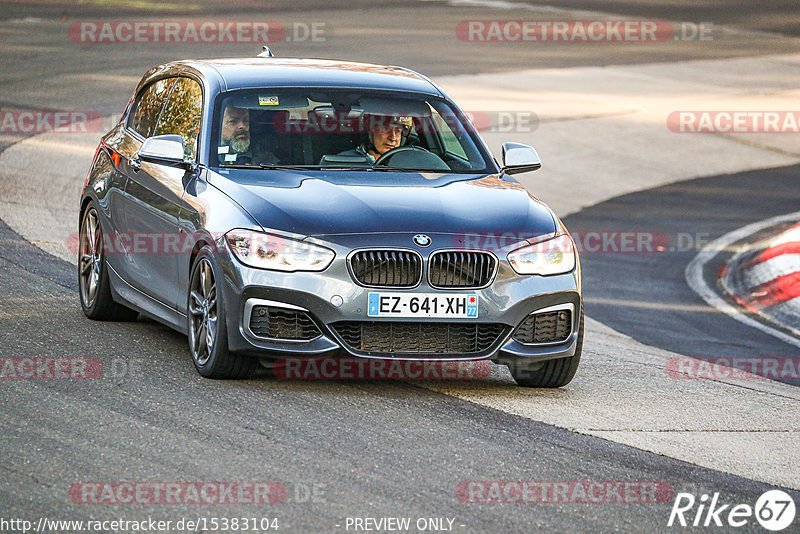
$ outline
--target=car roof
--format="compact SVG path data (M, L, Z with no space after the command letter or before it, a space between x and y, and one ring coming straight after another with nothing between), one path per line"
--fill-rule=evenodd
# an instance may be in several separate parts
M348 61L317 59L257 57L253 58L194 60L179 61L171 64L175 66L180 65L194 69L208 79L217 78L222 91L242 88L265 87L327 87L362 88L416 92L442 96L442 92L427 78L408 69L394 66L386 66Z

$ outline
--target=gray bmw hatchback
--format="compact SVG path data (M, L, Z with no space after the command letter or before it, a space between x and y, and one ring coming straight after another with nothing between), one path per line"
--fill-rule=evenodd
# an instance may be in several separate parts
M347 358L437 362L486 360L507 366L520 386L559 387L571 382L580 361L584 331L579 260L571 237L554 213L510 176L542 166L534 148L514 143L503 144L502 164L498 164L465 115L441 89L424 76L403 68L330 60L259 58L178 61L155 67L144 75L118 124L101 139L80 200L79 292L84 314L96 320L129 320L142 313L188 335L193 362L201 376L217 378L244 377L260 360L265 366L281 358Z

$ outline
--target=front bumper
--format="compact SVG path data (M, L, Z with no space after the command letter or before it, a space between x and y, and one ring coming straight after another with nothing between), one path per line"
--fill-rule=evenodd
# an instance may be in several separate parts
M233 256L224 244L220 244L217 260L225 277L222 287L230 350L255 357L314 356L346 356L395 360L436 361L463 361L489 359L502 364L520 364L573 356L576 350L581 309L580 266L570 273L552 276L522 276L515 273L502 256L498 254L499 264L495 278L489 286L482 289L436 289L427 284L426 276L414 289L375 289L361 286L353 280L347 265L347 257L353 246L333 245L326 241L325 246L335 249L336 258L324 272L314 273L308 272L286 273L256 269L244 265ZM455 292L475 294L479 299L478 317L474 319L417 319L417 321L448 323L494 323L504 325L503 331L492 345L484 350L467 354L395 353L362 352L349 346L331 325L341 321L397 322L395 318L373 318L367 316L368 293L376 291L451 294ZM305 312L311 317L321 333L316 339L305 341L271 339L254 334L249 327L252 310L257 304ZM515 330L529 314L554 307L572 309L571 331L566 340L556 343L526 344L512 339ZM421 250L423 265L427 269L427 257L436 250ZM364 246L363 235L358 244Z

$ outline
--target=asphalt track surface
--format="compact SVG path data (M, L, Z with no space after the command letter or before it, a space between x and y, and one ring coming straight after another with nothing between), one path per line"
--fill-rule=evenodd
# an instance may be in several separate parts
M0 220L0 348L3 356L88 356L101 358L110 372L101 379L85 381L19 380L0 383L2 438L0 442L0 518L114 519L278 516L283 532L343 532L346 517L453 517L455 532L666 532L671 500L657 504L466 504L460 502L455 489L467 480L595 481L655 481L694 494L722 492L728 502L752 503L771 485L560 428L459 399L411 382L287 382L259 376L238 383L200 379L190 364L185 337L149 320L99 325L84 318L77 299L74 266L45 253ZM388 10L365 1L355 22L351 10L316 10L303 16L329 22L333 36L325 44L287 44L287 55L340 57L406 65L435 76L455 73L751 55L800 49L795 39L755 33L750 39L657 48L632 47L621 52L554 45L540 54L504 44L475 50L451 39L453 24L468 17L502 18L525 17L524 12L475 7L460 11L443 3L401 4ZM56 19L66 12L68 20L146 13L34 4L0 3L3 34L0 104L5 109L94 109L110 115L122 109L141 73L158 62L199 55L191 46L85 47L64 40L65 22ZM648 346L690 356L745 354L796 355L789 346L752 330L743 335L739 324L712 311L686 285L682 272L696 250L658 254L584 254L583 259L588 315ZM672 236L682 232L705 233L711 239L750 222L797 209L796 167L686 181L611 199L565 218L571 230L624 229L635 218L637 230L651 226ZM288 488L287 502L269 507L245 505L83 505L70 501L69 486L82 481L278 481ZM798 18L790 2L752 11L748 2L698 3L699 12L665 2L588 2L570 7L673 20L710 20L760 32L785 31L787 16ZM250 46L215 47L202 56L251 55ZM20 136L2 136L0 151L20 141ZM755 522L736 531L763 531ZM292 18L307 7L294 2ZM286 8L276 1L276 19ZM787 490L799 504L800 492ZM593 357L587 340L586 359Z
M666 251L650 253L584 253L581 258L584 273L586 310L609 326L647 345L655 346L699 359L730 358L796 357L798 349L771 336L751 329L746 336L729 337L738 327L737 323L723 314L709 312L702 299L687 286L683 269L703 247L718 237L751 223L790 212L800 205L800 193L796 186L799 166L790 167L695 179L621 196L585 209L564 219L570 230L577 233L602 230L609 232L639 231L656 228L667 246ZM717 285L717 271L731 255L723 252L704 271L706 282L712 287Z

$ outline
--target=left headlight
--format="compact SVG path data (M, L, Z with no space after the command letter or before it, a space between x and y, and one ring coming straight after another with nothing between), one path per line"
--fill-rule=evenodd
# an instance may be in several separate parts
M570 237L565 234L514 250L508 254L507 259L516 273L521 274L553 275L566 273L574 270L576 262L574 246Z
M265 233L246 230L236 229L228 232L225 236L227 243L237 258L245 264L253 267L287 272L304 271L321 271L327 268L335 257L335 253L331 250L317 245Z

